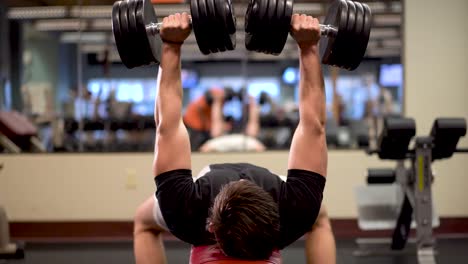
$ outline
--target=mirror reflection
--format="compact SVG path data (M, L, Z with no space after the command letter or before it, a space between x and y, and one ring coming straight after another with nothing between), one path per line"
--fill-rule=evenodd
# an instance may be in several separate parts
M154 99L157 93L156 82L158 67L154 65L128 70L122 63L116 48L110 20L113 1L74 1L60 5L52 1L2 1L0 28L6 37L0 39L1 91L1 131L0 150L6 153L37 152L152 152L154 147ZM289 147L294 129L298 121L298 90L300 75L297 58L297 48L293 39L289 38L282 53L276 56L247 51L244 44L244 18L248 0L234 1L237 19L237 50L202 56L193 33L183 46L182 61L182 83L184 90L184 121L189 131L193 151L212 152L281 150ZM373 12L372 32L364 60L356 70L348 71L324 65L327 111L327 141L330 149L347 149L366 148L375 136L380 118L387 115L400 115L403 111L403 67L401 63L401 1L363 1L369 5ZM329 1L296 1L294 12L312 15L323 21ZM188 3L154 4L159 19L171 14L188 10ZM11 123L20 126L20 130L11 129Z

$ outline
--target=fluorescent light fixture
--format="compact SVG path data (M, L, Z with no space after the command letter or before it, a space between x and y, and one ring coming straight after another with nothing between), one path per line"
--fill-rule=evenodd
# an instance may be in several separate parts
M60 41L63 43L77 43L81 38L81 43L106 43L108 39L109 35L105 33L101 32L82 32L81 34L78 32L67 32L61 34Z
M80 26L80 20L78 19L55 19L53 20L45 19L43 20L37 20L35 23L35 28L39 31L78 31ZM84 26L85 22L83 22L81 26Z
M50 6L46 7L26 7L10 8L8 12L8 19L30 19L53 18L64 18L66 14L66 8L62 6Z

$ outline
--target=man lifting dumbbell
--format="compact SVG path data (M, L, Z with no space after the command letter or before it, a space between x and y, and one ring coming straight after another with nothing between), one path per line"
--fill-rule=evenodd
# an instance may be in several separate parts
M183 121L189 132L192 152L198 150L200 146L210 139L222 135L224 130L224 123L222 118L222 114L224 103L233 99L233 91L229 88L222 89L215 87L207 90L203 95L192 101L188 104L183 117Z
M317 19L303 15L293 15L291 23L291 33L299 45L301 75L299 104L300 112L300 121L293 138L289 156L287 181L283 181L280 177L263 168L249 164L215 164L207 166L196 179L192 178L190 142L187 131L182 120L181 53L181 45L190 33L189 16L185 13L170 16L164 19L160 32L163 42L159 78L159 87L155 107L156 136L153 169L157 188L156 195L151 197L138 208L135 218L135 231L134 244L137 263L164 263L165 259L161 236L162 231L167 230L180 239L195 246L217 244L224 254L235 258L256 260L269 258L273 251L283 249L306 234L306 254L308 263L335 263L335 256L333 235L328 224L317 219L321 205L327 170L327 149L325 137L325 125L326 119L324 85L319 56L318 45L320 31Z

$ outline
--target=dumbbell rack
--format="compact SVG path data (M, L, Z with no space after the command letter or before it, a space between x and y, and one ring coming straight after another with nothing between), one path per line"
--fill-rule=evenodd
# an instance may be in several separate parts
M434 177L431 166L433 161L437 159L449 158L456 152L465 152L467 150L455 149L459 139L466 134L466 121L462 119L437 119L434 123L430 136L415 138L414 149L408 151L408 146L411 139L415 134L415 125L414 120L406 118L390 120L385 120L382 134L379 139L378 149L367 153L372 154L378 154L381 159L389 159L397 161L396 169L391 173L384 173L378 176L383 180L367 178L369 183L391 183L396 182L401 188L404 194L404 200L396 224L391 241L391 247L384 250L376 250L370 246L382 244L382 240L357 240L360 249L355 252L355 256L363 256L395 254L401 253L408 242L413 215L414 216L416 231L416 237L414 241L416 245L418 264L436 264L433 231L433 210L432 185ZM408 158L411 162L411 168L405 168L405 162Z

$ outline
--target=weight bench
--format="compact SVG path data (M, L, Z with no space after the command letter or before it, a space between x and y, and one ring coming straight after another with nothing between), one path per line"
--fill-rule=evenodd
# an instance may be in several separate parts
M271 256L270 259L266 260L253 261L245 260L241 260L225 256L220 249L216 246L212 245L213 246L204 246L192 247L191 251L190 264L208 264L206 263L215 264L232 264L236 263L243 264L281 264L281 256L279 251L274 251Z
M383 129L378 141L377 149L368 151L369 154L377 154L382 159L398 161L395 169L369 169L367 179L368 187L364 188L360 187L355 190L358 198L360 221L360 227L365 230L367 225L363 224L360 217L372 215L372 207L367 204L377 203L378 197L382 197L385 190L390 194L391 205L400 204L396 223L390 224L386 227L393 226L394 230L390 248L393 252L403 250L408 242L410 227L416 227L416 244L418 256L418 263L426 264L435 263L434 240L432 228L438 226L439 221L434 209L432 199L432 185L434 176L432 172L432 162L450 157L457 152L468 152L466 149L457 149L457 145L460 138L466 135L466 120L462 118L440 118L435 120L429 136L414 138L414 149L409 149L409 144L415 135L416 129L414 120L409 118L386 118L383 125ZM376 214L381 216L397 207L391 209L385 208ZM364 192L369 192L373 197L368 199L362 198ZM411 161L411 166L407 169L404 162L407 159ZM357 251L356 255L370 255L371 251L364 253ZM394 193L387 189L392 187L396 188ZM378 225L369 221L374 229ZM385 197L379 199L386 202ZM367 205L368 211L364 210Z
M14 112L0 112L0 146L1 146L8 151L14 153L19 153L23 151L31 151L46 152L45 148L40 141L37 136L38 132L36 127L23 115L17 112L13 111Z

